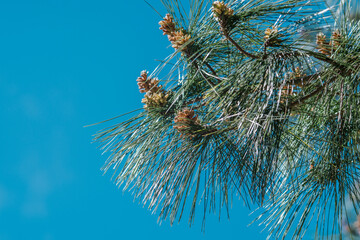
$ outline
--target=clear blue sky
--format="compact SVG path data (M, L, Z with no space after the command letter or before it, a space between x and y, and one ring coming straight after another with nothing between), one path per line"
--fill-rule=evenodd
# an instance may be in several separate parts
M129 191L124 193L113 184L109 175L102 176L100 169L106 159L91 141L92 136L100 127L83 128L83 126L110 118L142 106L141 97L135 81L142 69L153 70L157 65L156 59L163 59L172 51L166 38L158 28L159 16L142 0L127 1L57 0L13 0L0 2L0 130L1 155L0 166L0 240L35 239L43 240L84 239L157 239L161 240L224 239L265 239L265 234L260 234L257 226L245 227L253 218L240 201L234 201L230 222L224 217L220 223L217 215L209 215L205 234L201 232L201 215L190 229L186 219L171 227L168 221L158 226L157 217L134 201ZM149 0L163 16L166 12L158 0Z

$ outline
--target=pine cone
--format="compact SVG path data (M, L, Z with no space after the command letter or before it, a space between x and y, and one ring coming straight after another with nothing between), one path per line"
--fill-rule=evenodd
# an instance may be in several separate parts
M326 41L326 36L321 32L317 34L316 38L317 40L316 39L316 43L318 46L319 52L320 52L326 55L330 55L329 46L329 42Z
M181 136L186 135L191 136L189 137L194 137L195 135L190 132L192 126L199 125L198 117L196 116L194 111L186 108L183 110L178 112L174 119L174 122L175 124L173 128L177 129L181 134Z
M159 80L155 78L153 79L148 79L148 74L145 70L141 72L141 76L136 80L139 88L140 93L146 93L150 91L154 93L154 92L158 92L162 87L161 85L159 86L158 87Z
M341 44L341 35L339 31L340 30L335 30L332 34L332 38L330 42L330 44L333 48L334 51L336 51Z
M180 48L189 41L191 36L187 34L184 33L184 30L180 30L180 31L175 32L171 35L167 36L169 37L169 39L173 45L172 46L173 48L178 49Z
M270 38L272 34L273 35L274 35L278 33L278 31L277 27L273 26L271 27L273 28L268 28L265 30L265 34L264 39L266 39L266 40Z
M294 72L290 72L289 74L290 76L290 80L295 80L297 78L301 78L306 76L306 74L304 74L302 70L298 67L296 67ZM303 82L298 82L293 84L295 84L295 85L299 87L303 87L305 83Z
M280 35L278 33L279 31L277 27L275 26L270 27L272 28L268 28L265 30L265 34L264 38L267 42L265 43L269 46L271 46L276 45L282 42L281 38L280 40L279 37Z
M175 33L176 26L173 18L170 14L166 14L166 15L163 19L165 20L163 20L158 23L161 25L160 30L162 30L164 35L171 35L174 31Z
M282 103L284 104L289 97L294 96L302 89L300 87L296 85L292 85L288 84L289 85L285 85L281 90L280 103Z
M176 49L180 48L186 43L190 40L191 37L188 33L187 35L184 29L180 29L179 31L176 31L176 25L173 18L170 14L166 14L163 21L160 21L159 24L161 25L160 29L163 30L163 34L168 36L169 41L172 43L172 47ZM185 48L181 50L185 52Z
M213 16L214 16L216 20L220 21L224 19L225 18L231 17L234 13L234 10L227 6L228 5L221 1L216 1L212 4L212 8Z
M146 94L142 100L142 103L146 104L144 106L145 108L152 107L161 107L166 105L169 94L163 90L157 93L152 93L150 92L146 93Z

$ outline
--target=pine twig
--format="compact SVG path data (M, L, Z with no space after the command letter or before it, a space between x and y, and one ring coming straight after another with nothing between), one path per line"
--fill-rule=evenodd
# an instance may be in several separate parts
M205 62L204 63L209 69L213 74L214 76L218 76L217 75L215 71L211 66L209 63Z
M227 32L228 31L223 31L224 35L228 41L230 41L240 52L249 57L253 59L259 59L259 57L250 53L246 52L237 42L233 40Z

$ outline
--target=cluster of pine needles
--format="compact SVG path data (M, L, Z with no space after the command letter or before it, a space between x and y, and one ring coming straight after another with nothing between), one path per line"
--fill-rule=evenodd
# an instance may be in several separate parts
M359 204L360 126L360 23L347 18L348 6L342 6L340 15L332 8L321 2L298 0L279 0L273 1L253 0L239 1L233 0L225 1L192 0L188 12L179 0L162 0L168 12L160 22L160 29L167 38L174 51L152 74L142 71L137 81L141 93L145 94L142 101L145 105L138 114L131 113L127 120L102 130L96 134L95 139L109 155L103 168L105 172L111 170L117 184L129 189L153 211L158 213L160 221L169 218L171 223L181 218L184 212L189 212L189 223L193 222L195 213L201 213L204 224L207 212L220 212L224 207L228 213L234 198L241 198L248 207L259 206L261 212L256 220L267 228L269 238L282 238L301 239L309 227L316 226L312 231L316 238L337 238L354 223L348 222L346 203L350 201L351 210L357 213ZM168 69L167 74L163 74L163 69Z

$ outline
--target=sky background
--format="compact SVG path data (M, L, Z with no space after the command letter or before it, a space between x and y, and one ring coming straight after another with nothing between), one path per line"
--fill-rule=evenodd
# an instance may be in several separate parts
M100 170L106 158L92 141L92 135L104 126L83 127L142 107L141 96L135 81L142 70L146 69L151 72L166 56L173 52L167 39L158 28L161 17L142 0L105 0L101 1L85 0L12 0L0 2L0 148L1 152L0 169L0 240L6 240L121 239L195 240L244 239L261 240L266 238L266 232L260 233L262 228L255 225L247 226L254 218L240 200L235 200L232 208L230 221L223 217L219 223L218 215L208 215L205 233L201 232L202 216L198 215L193 226L189 228L186 217L180 222L171 227L168 221L158 224L156 216L135 201L131 193L119 190L111 180L111 174L103 175ZM166 12L158 0L147 0L164 16Z
M157 59L163 59L172 52L167 39L158 28L159 16L142 0L125 1L59 0L13 0L0 2L0 147L1 151L0 170L0 240L35 239L43 240L72 239L173 239L253 239L265 239L265 234L259 234L261 228L254 226L246 227L255 216L248 216L251 211L244 207L241 201L234 201L230 221L223 217L220 223L217 215L208 215L205 234L201 232L201 215L195 220L195 225L189 228L186 219L171 227L168 221L159 226L156 216L133 200L132 195L117 188L110 179L110 174L103 176L100 169L106 159L95 144L91 144L92 135L102 126L84 128L83 126L101 121L141 107L141 97L135 81L143 69L153 70L158 64ZM158 0L148 0L163 16L166 12Z

